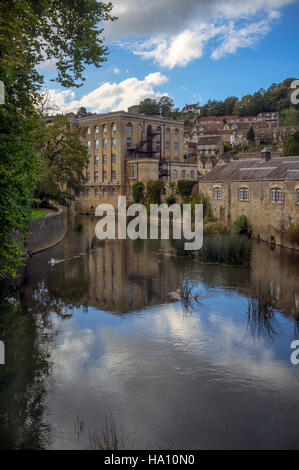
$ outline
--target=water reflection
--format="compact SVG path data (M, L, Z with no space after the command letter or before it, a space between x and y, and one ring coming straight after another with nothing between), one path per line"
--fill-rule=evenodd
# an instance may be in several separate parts
M100 242L94 238L95 219L79 217L76 223L83 223L83 232L71 231L62 244L31 258L17 293L2 302L0 320L1 336L8 345L7 365L1 371L0 438L1 448L89 448L88 436L76 439L73 426L78 415L95 435L102 433L107 414L111 412L127 437L136 436L135 447L181 448L298 448L298 383L289 360L290 343L298 332L299 306L299 267L297 254L277 249L272 252L267 245L254 244L251 269L235 269L209 265L166 255L168 246L166 241L125 240ZM51 257L60 261L52 267L49 263Z

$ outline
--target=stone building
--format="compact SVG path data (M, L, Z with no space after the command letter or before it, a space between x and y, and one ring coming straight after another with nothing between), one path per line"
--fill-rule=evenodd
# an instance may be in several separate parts
M187 178L197 179L197 164L188 162L184 158L183 138L184 128L183 123L158 116L147 116L134 113L132 107L129 113L122 111L89 116L78 119L71 120L73 126L78 126L85 129L86 133L84 140L88 148L90 156L90 162L87 171L87 182L83 193L75 199L75 210L82 212L92 212L100 202L105 202L117 206L117 198L121 195L131 198L133 184L137 181L145 182L152 180L174 181Z
M266 151L263 158L250 160L239 160L218 165L201 179L199 186L201 191L209 195L213 215L218 219L223 221L231 229L235 220L242 215L246 216L253 230L253 236L258 237L262 240L275 243L279 245L298 249L298 245L291 244L286 238L285 233L292 224L299 223L299 156L289 157L271 158L271 153Z

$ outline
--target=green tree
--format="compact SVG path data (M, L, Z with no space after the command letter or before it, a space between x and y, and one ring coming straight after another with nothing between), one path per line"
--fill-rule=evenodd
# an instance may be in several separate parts
M144 188L145 190L144 183L142 182L135 182L132 187L132 193L133 199L135 203L143 203L144 201Z
M289 135L284 142L283 153L284 156L292 156L299 155L299 130L292 135Z
M85 180L84 171L88 167L89 157L88 152L86 147L81 140L82 131L77 128L72 129L68 121L62 118L56 118L52 125L48 126L42 140L39 144L39 152L44 163L45 172L43 178L39 182L36 191L36 196L39 200L48 202L52 201L64 205L69 205L75 195L83 188L83 184Z
M138 107L138 113L141 114L150 115L159 114L160 112L160 108L159 104L156 99L153 99L147 98L140 102L140 103Z
M43 83L43 77L39 72L38 66L47 59L55 61L57 72L57 81L64 87L77 87L83 84L85 67L92 64L98 67L105 61L108 52L103 43L101 22L111 19L112 3L93 0L72 2L68 0L2 0L0 4L0 80L5 84L5 104L0 106L0 150L1 154L0 169L0 278L9 275L15 275L17 267L22 263L22 255L21 240L26 232L30 219L32 198L38 180L42 173L42 161L36 149L37 139L40 135L37 131L40 116L37 109L41 99L40 89Z
M250 128L247 134L247 140L252 143L254 143L255 139L255 135L254 130L252 126L250 126Z
M164 96L160 98L159 102L159 106L160 114L161 114L166 117L170 116L172 113L174 109L174 102L171 98L167 96Z

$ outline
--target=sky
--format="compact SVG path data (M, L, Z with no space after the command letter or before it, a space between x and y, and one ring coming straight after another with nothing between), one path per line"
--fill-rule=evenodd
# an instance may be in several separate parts
M76 111L82 105L92 112L100 113L119 110L124 110L146 98L158 98L166 94L174 99L175 106L181 108L187 103L206 103L208 99L224 99L229 96L244 96L290 77L299 78L299 53L298 40L299 0L152 0L148 2L141 0L111 0L114 6L112 14L118 16L118 21L104 23L105 42L109 50L108 59L100 69L89 65L86 69L84 85L78 89L64 89L58 84L49 80L55 78L55 63L51 61L44 63L39 70L45 75L45 85L53 102L64 112Z

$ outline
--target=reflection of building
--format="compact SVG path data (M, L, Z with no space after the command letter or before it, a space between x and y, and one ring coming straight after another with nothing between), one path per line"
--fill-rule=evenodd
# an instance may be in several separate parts
M132 113L133 109L128 113L122 111L99 115L93 115L73 120L71 124L86 129L86 135L84 139L90 154L90 162L87 172L87 181L84 191L76 201L75 206L76 210L81 211L93 209L101 202L109 202L116 206L118 195L131 195L131 186L137 181L161 180L166 181L184 178L193 178L197 176L197 169L196 164L190 164L184 160L183 145L183 123L157 116L148 116ZM190 175L192 170L195 176Z
M239 216L245 215L252 226L254 235L259 237L263 240L295 248L297 248L286 240L285 233L290 226L299 222L299 157L271 158L271 153L267 151L261 154L265 156L259 160L239 160L226 164L218 165L200 180L200 190L209 195L211 202L213 215L224 222L230 227Z

